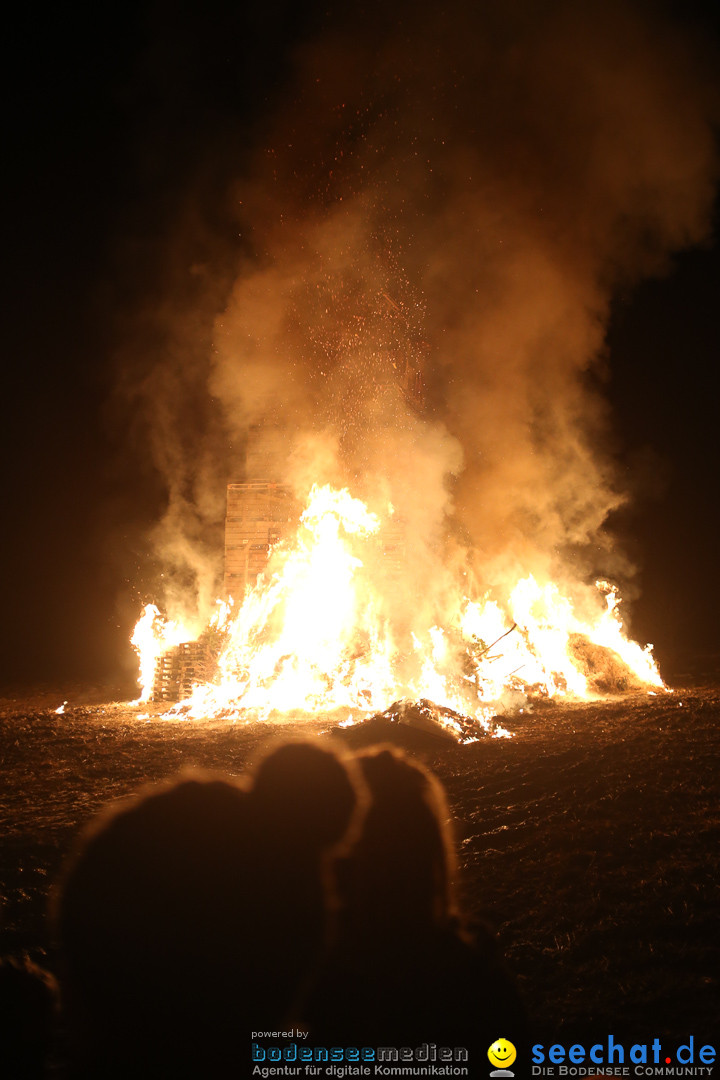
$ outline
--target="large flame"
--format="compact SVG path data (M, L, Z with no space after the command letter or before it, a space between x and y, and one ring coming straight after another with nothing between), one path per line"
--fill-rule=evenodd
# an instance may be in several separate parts
M664 687L651 650L627 639L619 613L618 590L603 580L584 590L581 607L594 613L580 617L576 604L552 582L540 583L531 574L516 583L503 601L487 597L472 600L458 592L448 615L417 604L421 618L393 617L392 569L383 564L382 519L346 490L314 486L294 537L273 547L266 571L236 609L233 603L220 604L211 622L218 645L216 676L209 682L198 684L178 708L190 717L317 713L339 710L367 715L401 699L429 699L439 706L472 717L487 727L494 713L524 695L581 698L598 696L597 668L610 658L638 687ZM165 622L154 605L147 605L131 639L140 657L142 700L150 698L157 659L171 646L194 637L182 624ZM425 583L417 581L418 599Z
M156 605L150 603L144 606L142 615L136 624L130 641L138 655L140 668L138 681L141 691L139 701L148 701L152 696L156 664L161 655L170 647L191 640L192 636L191 631L181 623L164 619Z

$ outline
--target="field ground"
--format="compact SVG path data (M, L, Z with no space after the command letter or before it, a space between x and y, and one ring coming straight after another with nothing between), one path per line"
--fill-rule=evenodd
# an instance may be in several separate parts
M514 739L486 739L462 748L415 730L379 721L346 729L337 736L354 747L391 739L422 758L440 776L448 792L459 849L465 911L493 923L524 992L539 1041L605 1039L609 1033L635 1043L650 1038L716 1041L720 1026L720 686L592 704L543 706L506 720ZM55 960L44 914L51 886L81 827L110 800L123 797L138 786L195 765L241 775L272 736L327 731L320 723L280 725L167 720L122 703L98 704L100 694L72 695L62 715L54 711L63 699L51 694L0 700L0 818L4 840L0 862L1 952L24 951L52 969Z

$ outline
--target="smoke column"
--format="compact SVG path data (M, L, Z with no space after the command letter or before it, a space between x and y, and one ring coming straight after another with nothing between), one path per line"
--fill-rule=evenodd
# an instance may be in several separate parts
M529 572L575 587L595 573L623 569L605 526L625 497L613 460L610 424L602 394L604 338L613 291L667 268L669 255L707 236L717 171L712 125L717 116L717 94L694 45L656 13L613 3L502 3L450 4L426 12L416 5L379 5L336 20L297 52L295 80L233 191L248 247L224 310L217 316L206 389L215 410L215 425L197 451L192 488L177 482L169 453L164 455L170 490L183 491L159 533L175 564L192 565L204 599L210 599L212 571L192 543L198 522L220 521L224 478L240 479L245 446L262 453L264 438L301 496L313 481L346 484L378 511L390 502L408 523L409 594L428 581L428 602L441 607L450 574L499 590ZM398 383L406 370L421 371L425 393L420 406L401 393ZM218 428L233 451L217 462ZM181 421L181 401L163 429Z

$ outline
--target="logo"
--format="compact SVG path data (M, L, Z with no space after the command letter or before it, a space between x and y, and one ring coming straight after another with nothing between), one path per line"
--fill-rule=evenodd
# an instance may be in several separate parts
M514 1073L507 1067L513 1064L517 1055L515 1046L508 1040L503 1038L499 1038L488 1048L488 1057L491 1064L496 1067L489 1073L490 1077L514 1077Z

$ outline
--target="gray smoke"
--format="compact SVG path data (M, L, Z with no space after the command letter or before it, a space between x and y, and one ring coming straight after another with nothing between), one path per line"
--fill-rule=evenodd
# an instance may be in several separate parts
M297 55L295 81L256 153L250 175L234 188L252 251L239 268L227 307L217 318L207 386L231 445L262 455L264 437L301 497L313 481L346 484L376 510L391 502L408 524L408 595L425 581L437 607L459 568L481 588L499 588L529 572L579 584L591 570L611 572L622 564L606 530L607 517L626 499L611 450L611 428L601 390L605 334L613 291L668 268L670 254L707 237L718 166L712 127L718 115L717 91L694 42L658 13L614 2L449 4L432 11L400 5L337 21ZM162 533L181 561L196 550L188 521L219 520L226 469L200 446L192 491L174 480L172 458L165 465L174 498ZM399 389L415 372L422 372L422 396Z

